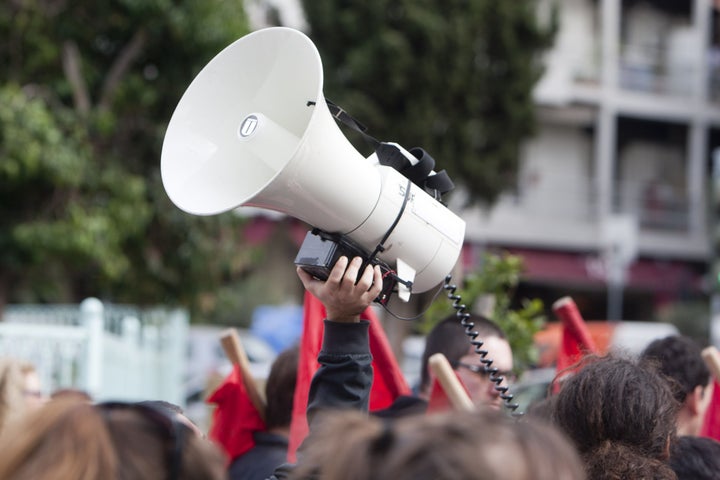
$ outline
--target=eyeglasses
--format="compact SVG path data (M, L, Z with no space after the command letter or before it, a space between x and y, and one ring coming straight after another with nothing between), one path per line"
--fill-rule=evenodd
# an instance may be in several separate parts
M126 410L136 412L155 426L159 428L164 437L167 452L166 453L167 457L166 462L168 474L166 478L169 480L175 480L179 478L182 461L182 453L187 426L183 424L172 415L158 408L145 404L137 403L115 402L103 402L95 406L103 413L107 421L107 416L111 411Z
M481 365L458 362L455 366L459 368L464 368L485 379L489 378L491 373L485 366ZM512 383L516 380L516 376L512 370L500 370L495 373L495 377L501 376L505 378L508 383Z

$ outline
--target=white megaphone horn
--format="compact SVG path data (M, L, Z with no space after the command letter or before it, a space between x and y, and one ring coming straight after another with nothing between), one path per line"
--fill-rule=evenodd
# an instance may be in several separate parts
M376 257L399 279L399 296L406 301L410 294L426 291L440 283L457 262L464 236L465 222L393 168L379 164L375 155L365 159L346 139L329 110L322 92L323 74L319 53L308 37L293 28L275 27L250 33L229 45L207 64L184 93L170 121L163 143L161 163L162 180L168 196L181 209L194 215L213 215L242 206L252 206L282 212L306 222L322 232L334 234L367 252L377 251Z

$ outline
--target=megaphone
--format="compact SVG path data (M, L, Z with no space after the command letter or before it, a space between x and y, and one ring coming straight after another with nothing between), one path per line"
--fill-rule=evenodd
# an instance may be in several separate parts
M339 236L365 252L377 251L376 257L400 280L399 295L405 301L411 293L424 292L439 284L457 261L464 237L465 223L423 189L412 183L396 169L380 164L374 154L366 158L357 151L342 133L328 107L322 91L323 77L322 63L316 47L306 35L292 28L274 27L253 32L232 43L211 60L194 79L180 100L169 123L162 147L161 166L162 182L171 201L188 214L213 215L243 206L252 206L282 212L312 225L317 231Z

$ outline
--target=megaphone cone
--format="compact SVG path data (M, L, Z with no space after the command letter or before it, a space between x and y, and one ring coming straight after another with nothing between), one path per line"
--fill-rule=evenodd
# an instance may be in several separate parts
M294 29L277 27L253 32L230 45L209 62L188 87L171 118L163 143L161 165L162 180L169 197L182 210L195 215L212 215L243 206L254 206L283 212L324 231L344 235L371 252L395 222L394 227L379 257L414 277L411 291L421 292L433 287L451 270L458 256L464 234L464 222L418 187L412 185L397 171L362 156L343 135L329 111L322 92L323 81L322 64L317 49L307 36Z

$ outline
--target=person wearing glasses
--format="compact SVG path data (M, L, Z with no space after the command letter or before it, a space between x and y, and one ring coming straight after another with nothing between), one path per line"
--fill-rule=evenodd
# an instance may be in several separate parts
M319 281L299 270L298 274L308 290L324 303L327 312L322 349L318 358L321 366L313 378L309 394L308 413L310 434L299 450L297 464L280 466L269 480L327 480L340 478L375 479L435 478L439 479L472 478L525 479L530 480L550 478L584 480L580 459L568 441L553 427L533 421L517 422L492 408L477 412L446 412L434 415L414 415L392 421L386 421L368 414L368 402L373 373L368 345L367 322L360 321L360 314L379 293L381 271L367 268L357 282L360 258L349 262L344 257L338 261L326 282ZM465 362L467 372L483 381L486 372L475 372L475 366L481 364L455 318L452 326L460 330L459 354L450 357L459 373ZM512 369L512 357L508 349L493 348L493 340L484 339L491 355L510 354L510 361L497 361L500 369ZM497 329L494 336L504 335Z
M423 356L422 391L426 398L430 395L430 391L432 384L427 364L430 357L435 353L443 353L466 388L476 406L488 406L492 408L501 409L503 402L496 384L491 379L490 374L481 362L481 357L470 344L464 328L454 314L444 319L428 336ZM500 386L507 386L515 381L513 354L505 334L499 326L484 316L474 314L468 318L474 325L473 330L479 333L477 338L483 342L482 349L488 352L486 358L493 361L491 367L497 368L496 377L503 376Z
M470 397L475 405L497 409L501 409L503 402L496 383L491 381L490 374L481 362L481 356L476 352L457 316L453 313L441 321L428 333L422 360L421 380L415 396L401 396L387 409L372 413L382 418L394 418L426 412L433 386L433 380L428 364L430 356L442 352L466 388ZM495 323L481 315L471 314L467 321L474 323L473 330L479 333L476 339L483 342L482 349L487 351L486 359L492 360L492 367L497 369L495 375L504 377L499 387L507 386L515 381L513 355L510 345L502 329Z

